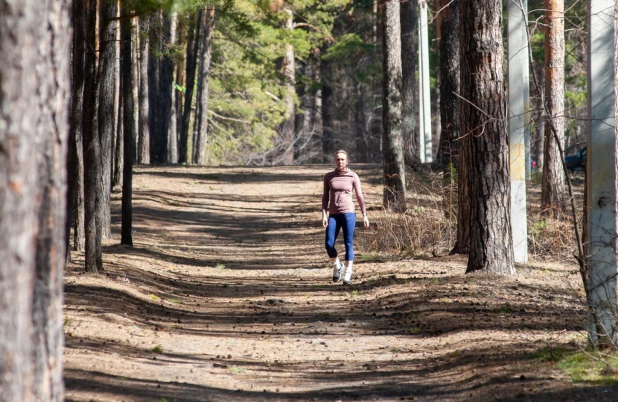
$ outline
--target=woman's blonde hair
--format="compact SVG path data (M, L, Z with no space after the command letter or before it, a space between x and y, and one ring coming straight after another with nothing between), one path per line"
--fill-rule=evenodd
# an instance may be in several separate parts
M333 155L336 160L337 153L338 154L343 154L345 155L347 160L349 161L349 157L348 153L344 150L339 150L335 152L334 155Z

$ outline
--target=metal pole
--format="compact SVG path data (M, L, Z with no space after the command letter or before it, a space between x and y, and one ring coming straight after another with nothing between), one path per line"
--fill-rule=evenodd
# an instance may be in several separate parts
M526 31L526 22L525 15L527 11L520 0L509 0L507 5L508 21L508 96L509 104L508 111L509 115L508 126L509 133L511 189L511 220L514 254L514 260L518 263L526 263L528 259L527 238L526 185L525 110L525 83L529 74L528 69L528 45Z

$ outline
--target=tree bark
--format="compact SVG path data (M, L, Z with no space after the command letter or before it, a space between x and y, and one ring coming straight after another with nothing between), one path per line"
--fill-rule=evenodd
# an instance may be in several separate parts
M383 0L383 68L383 155L384 183L383 204L386 209L392 209L398 211L406 211L405 167L402 132L402 103L400 90L402 77L400 13L400 3L395 0Z
M100 7L100 57L98 79L99 90L98 115L97 119L101 154L101 186L99 193L101 200L101 207L98 211L101 224L101 233L104 238L111 237L111 222L110 199L112 184L113 139L115 132L115 104L116 96L115 92L116 86L115 78L116 60L116 36L117 22L112 20L116 18L118 13L117 4L113 2L101 2Z
M334 156L335 149L334 138L334 132L333 128L334 120L333 112L335 107L332 84L333 76L333 72L332 61L322 59L320 65L320 70L322 94L322 106L321 110L322 118L322 153L324 163L332 163ZM325 55L329 47L325 46L321 53Z
M368 163L367 123L366 107L365 103L367 89L365 84L360 80L356 85L356 91L357 95L355 105L355 132L356 130L355 136L356 160L360 163Z
M535 115L534 158L537 164L537 169L542 170L544 165L544 146L545 120L545 115L543 106L545 79L544 69L539 65L536 65L540 63L535 63L535 69L537 80L539 86L536 99L534 103Z
M460 91L460 68L459 61L460 57L459 26L459 1L452 2L445 0L436 0L436 6L440 12L438 20L439 43L440 83L440 118L441 122L440 149L439 153L443 171L443 207L447 217L451 217L455 209L456 195L457 174L459 167L458 149L460 137L460 102L457 96Z
M85 0L84 4L85 16L85 64L83 112L84 124L84 199L86 243L85 252L85 267L88 272L95 273L102 269L101 240L101 227L96 205L101 203L97 198L101 187L100 162L100 144L96 121L97 116L96 105L96 61L97 57L95 49L96 35L96 13L97 9L96 0Z
M130 19L126 18L121 21L121 73L122 87L124 151L123 155L124 162L123 171L122 206L121 244L131 246L133 246L132 237L132 165L134 142L133 136L134 108L132 89L132 27ZM121 14L127 16L131 11L126 4L122 3Z
M150 155L151 163L161 163L165 162L166 158L165 154L167 142L166 136L167 132L163 133L161 121L161 116L159 116L160 109L161 89L160 91L161 74L159 57L161 53L160 31L161 31L162 20L160 11L155 11L150 15L149 36L148 75L149 128L150 138Z
M83 100L84 76L84 13L80 2L72 2L72 23L73 27L72 44L72 75L70 119L67 159L67 214L65 235L67 256L67 262L70 258L70 238L71 228L74 227L74 240L73 245L75 250L83 251L84 245L83 210L83 118L82 114Z
M0 226L0 311L0 399L8 401L62 401L64 396L62 380L62 280L65 259L66 175L66 154L68 126L70 67L70 25L67 2L60 1L50 8L45 2L32 1L12 2L10 7L0 8L0 81L0 133ZM36 43L36 51L27 51L32 45Z
M564 88L565 82L564 65L565 53L564 30L564 0L545 0L546 15L545 48L545 107L548 121L545 125L544 166L543 170L541 207L546 214L553 215L561 215L566 208L565 181L564 171L558 146L551 125L555 128L562 148L564 148Z
M168 135L167 133L168 142L167 146L168 150L168 162L174 164L178 163L178 130L177 126L178 116L178 92L175 87L174 82L174 70L176 67L173 59L171 55L169 55L171 66L171 70L169 75L170 101L170 106L168 126ZM174 12L170 19L170 46L177 46L178 28L178 15ZM171 52L171 48L167 52Z
M63 277L65 266L65 251L66 243L64 238L66 213L66 156L68 112L70 88L70 36L67 34L70 30L69 6L68 1L57 2L55 9L47 10L43 6L37 11L42 17L42 26L43 36L37 42L43 59L33 74L38 82L37 88L41 93L37 110L41 111L35 124L39 129L39 190L41 191L39 213L39 227L36 245L36 271L33 300L34 349L34 388L35 400L44 401L64 401L64 391L62 363L64 338L62 308L63 302Z
M461 132L470 137L470 176L468 201L470 205L470 249L467 272L481 272L515 276L510 218L510 187L508 139L506 127L506 104L503 65L502 22L502 2L498 0L480 0L475 2L465 1L460 3L461 61L461 90L463 98L461 113Z
M420 163L419 157L418 130L416 119L418 115L418 83L416 71L418 56L418 19L417 12L418 2L409 0L401 3L400 17L401 21L401 37L402 81L402 125L403 145L405 161L405 165L415 170Z
M122 181L123 169L123 156L124 148L123 129L122 120L123 118L122 85L119 85L119 89L118 110L118 117L116 130L115 153L114 162L115 160L114 176L113 183L114 187L121 185Z
M186 58L186 87L181 129L181 134L179 140L179 163L186 163L192 160L189 155L189 131L191 112L191 108L194 89L197 57L199 46L199 38L200 34L198 21L202 18L203 11L201 9L189 25L187 37Z
M459 161L457 175L457 224L456 243L450 254L468 254L470 250L470 239L471 209L469 200L470 184L470 167L473 162L471 152L471 139L469 135L464 134L460 136L458 147L458 153Z
M312 137L311 141L315 156L311 159L315 162L321 162L323 158L322 156L321 137L323 130L322 107L322 89L321 85L322 79L321 75L320 60L321 54L319 48L315 48L313 52L312 62L313 66L312 71L313 72L312 81L316 84L314 90L311 95L312 99L312 114L311 131Z
M162 18L161 35L161 49L162 55L160 59L160 80L159 87L160 91L158 116L159 120L158 124L161 131L161 135L165 141L165 157L164 162L173 162L170 149L172 138L175 138L175 132L172 137L170 129L170 123L172 119L172 109L173 105L172 100L174 64L170 52L171 45L173 44L172 37L173 33L172 20L169 15L164 14Z
M201 43L198 64L198 96L197 100L198 106L198 110L196 116L196 126L197 124L194 153L196 164L203 166L206 162L205 157L208 123L209 75L212 56L212 41L215 12L214 6L210 5L204 12L202 22L200 39Z
M149 16L141 16L139 20L139 86L138 90L139 94L138 98L139 102L138 148L137 159L139 164L150 164L150 127L149 120L150 116L149 107L148 67L149 63Z
M384 73L373 75L371 94L371 102L370 106L371 110L370 123L371 137L375 144L375 150L378 151L371 154L372 160L378 161L383 158L384 146L383 141L384 133L383 131L384 123L382 118L384 111L382 111L384 95L382 91L383 85L379 77L384 81ZM383 49L380 45L382 40L383 26L383 22L379 15L384 15L384 10L377 6L382 0L372 0L372 42L376 48L375 57L382 61L384 60Z
M285 54L283 60L283 65L282 72L285 82L285 88L284 101L286 112L285 114L286 118L281 128L281 140L282 154L281 163L288 166L294 162L295 122L295 55L294 46L290 43L285 43ZM291 9L286 7L283 11L287 14L285 29L293 31L293 13Z
M175 126L176 128L176 137L177 141L176 146L176 163L179 163L181 158L180 153L180 140L182 133L183 103L184 90L177 88L174 92L175 96L176 122ZM186 32L188 28L186 25L184 17L179 17L178 25L176 29L177 41L177 47L182 48L186 48L187 42ZM185 71L186 67L185 60L178 60L176 63L176 82L178 86L186 88L185 77Z

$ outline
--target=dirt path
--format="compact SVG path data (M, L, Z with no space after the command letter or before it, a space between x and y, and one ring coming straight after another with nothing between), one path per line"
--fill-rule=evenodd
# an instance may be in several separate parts
M76 262L67 268L65 319L66 344L65 361L67 401L300 401L489 400L614 400L615 387L569 382L564 375L530 355L538 351L583 344L583 309L579 301L579 283L575 267L546 264L520 267L518 279L464 276L465 258L445 257L428 260L366 261L357 258L355 285L350 289L330 283L319 219L321 180L327 166L270 168L137 168L134 183L134 248L120 247L118 235L104 243L104 274L88 276L81 271L82 255L74 254ZM378 207L381 193L375 166L358 168L370 206ZM120 200L114 195L114 233L119 233Z

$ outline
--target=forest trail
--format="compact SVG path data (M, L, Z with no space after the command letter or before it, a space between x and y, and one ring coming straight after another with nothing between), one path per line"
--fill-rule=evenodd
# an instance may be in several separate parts
M487 400L613 400L616 386L572 382L547 362L535 357L559 348L575 348L585 340L582 325L584 315L576 267L548 263L519 267L519 278L465 276L465 256L424 259L372 259L358 250L354 284L350 289L331 282L331 271L324 251L319 209L323 177L329 166L253 168L249 167L137 167L134 178L134 248L120 246L120 193L113 199L114 238L104 241L104 274L83 274L83 256L75 252L65 275L65 376L67 401L366 401L426 400L431 401ZM352 167L361 177L369 208L380 208L379 166Z

